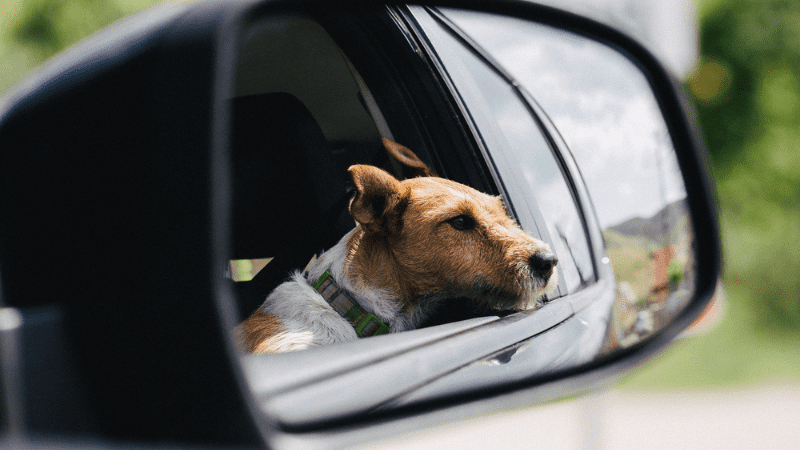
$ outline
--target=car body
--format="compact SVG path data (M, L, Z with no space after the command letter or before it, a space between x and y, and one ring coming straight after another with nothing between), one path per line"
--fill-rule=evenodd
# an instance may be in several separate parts
M426 6L388 6L363 2L330 4L244 1L162 5L113 26L52 61L7 98L0 121L0 212L4 393L7 442L35 446L38 438L79 440L101 446L179 443L183 446L269 447L343 447L429 424L563 396L619 373L663 347L703 309L717 281L719 255L713 203L704 164L673 81L644 47L609 28L563 11L519 2L492 7L493 12L541 22L621 49L635 63L671 143L669 150L684 190L675 227L662 233L664 250L679 243L686 254L669 298L680 302L658 325L639 329L619 316L625 308L608 243L586 171L544 106L470 34L469 13ZM456 298L422 329L301 352L273 355L241 355L231 331L291 269L302 268L312 255L332 245L353 226L345 207L349 197L343 171L352 163L370 163L404 175L379 149L381 136L407 145L439 174L503 198L511 215L530 233L550 244L559 257L560 285L538 311L490 311L464 307ZM500 98L525 125L520 133L495 107ZM46 274L32 272L42 259L48 261ZM478 1L458 5L481 8Z

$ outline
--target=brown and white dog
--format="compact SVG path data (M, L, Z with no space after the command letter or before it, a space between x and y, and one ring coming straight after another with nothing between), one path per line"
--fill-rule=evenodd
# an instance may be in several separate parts
M537 307L542 297L557 285L556 260L548 245L526 234L508 215L500 198L488 195L461 184L435 176L419 177L400 181L375 166L353 165L348 170L356 192L348 209L358 225L308 267L305 273L295 272L289 280L276 287L257 311L236 328L247 351L261 353L297 350L312 346L344 342L383 331L398 332L416 328L435 308L439 301L449 298L465 298L489 308L523 310ZM409 158L413 164L421 164L420 173L432 173L411 151L385 139L385 147L395 159ZM314 284L330 284L328 293Z

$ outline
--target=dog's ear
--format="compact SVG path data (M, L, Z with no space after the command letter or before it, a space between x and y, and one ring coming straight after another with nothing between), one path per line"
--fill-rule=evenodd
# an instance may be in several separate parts
M380 232L395 232L400 230L402 214L408 204L409 194L393 176L377 167L366 165L353 165L348 170L352 183L355 187L355 194L350 204L350 212L354 219L367 231Z
M404 168L408 170L410 174L410 178L419 177L437 177L436 173L429 167L413 152L408 148L387 138L383 137L382 140L383 145L386 150L389 157L401 164Z

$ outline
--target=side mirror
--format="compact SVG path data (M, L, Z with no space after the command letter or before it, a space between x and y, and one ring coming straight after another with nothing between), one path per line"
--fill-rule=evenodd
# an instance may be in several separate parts
M573 14L526 2L426 2L420 7L359 2L246 2L166 4L114 27L61 56L7 98L0 112L0 269L3 304L18 319L0 331L5 392L23 392L6 407L10 433L43 434L89 432L106 439L242 445L345 447L431 424L572 395L616 377L663 349L705 309L719 277L720 252L713 190L699 141L677 83L642 45L611 28ZM334 246L356 226L350 213L347 168L355 164L375 165L398 180L435 174L502 199L508 215L557 257L557 280L537 308L505 308L479 301L496 288L477 275L475 295L440 295L424 319L408 320L410 330L278 354L246 354L234 331L292 271L315 266L314 255ZM36 366L56 371L69 364L71 375L62 390L81 401L62 401L49 410L35 392L44 379L25 376ZM30 271L45 254L55 269L47 274ZM401 152L383 150L387 141L404 144ZM379 210L387 201L365 205Z

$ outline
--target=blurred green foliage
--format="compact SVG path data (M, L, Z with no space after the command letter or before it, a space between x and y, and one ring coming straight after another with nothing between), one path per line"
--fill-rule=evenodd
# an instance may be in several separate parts
M4 62L0 68L0 93L4 92L31 70L58 52L103 27L125 16L159 2L154 0L3 0L0 4L0 58Z
M696 71L687 84L692 94L716 179L720 206L724 257L724 274L727 297L723 321L707 334L682 340L654 360L649 367L627 376L622 385L629 388L674 387L714 387L743 384L800 381L800 0L701 0L701 59Z
M717 180L722 217L726 284L741 296L731 296L731 302L743 302L754 310L755 326L761 330L789 331L800 334L800 0L729 0L715 3L704 15L701 22L701 63L689 83L698 109L700 122Z
M706 336L688 339L662 356L653 369L635 374L633 384L695 384L750 381L771 375L800 377L800 206L800 0L699 0L701 19L701 61L687 84L693 97L717 182L722 218L726 284L730 293L725 322ZM115 20L158 2L151 0L5 0L0 5L0 94L53 54Z

